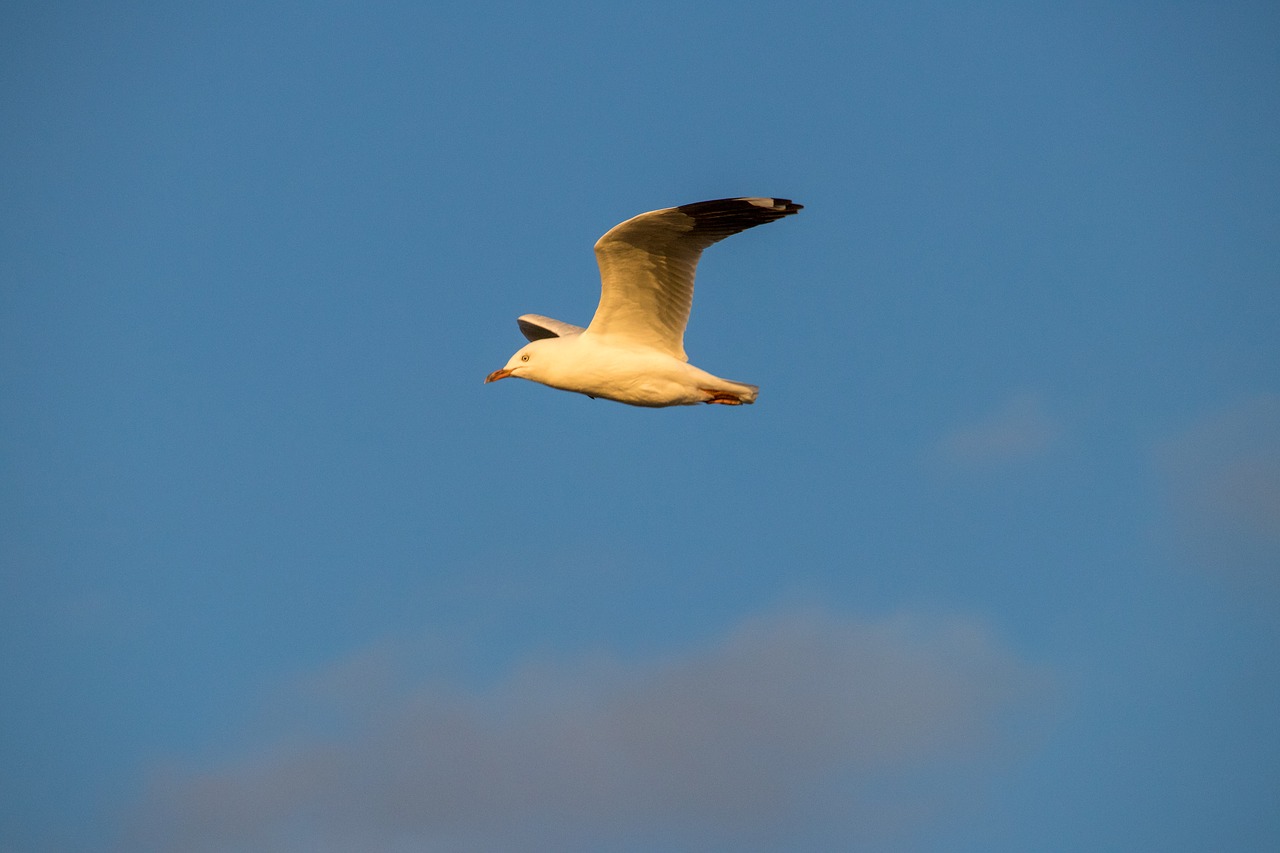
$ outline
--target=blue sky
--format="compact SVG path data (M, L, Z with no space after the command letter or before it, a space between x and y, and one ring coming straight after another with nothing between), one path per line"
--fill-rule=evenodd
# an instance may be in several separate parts
M1268 3L1092 4L454 4L6 4L0 16L0 283L0 851L459 850L1274 850L1280 833L1280 154L1280 14ZM645 210L731 195L777 195L805 204L801 215L732 238L704 254L686 347L696 365L762 387L756 406L641 410L517 382L481 385L521 343L514 317L533 311L584 325L598 297L592 242L613 224Z

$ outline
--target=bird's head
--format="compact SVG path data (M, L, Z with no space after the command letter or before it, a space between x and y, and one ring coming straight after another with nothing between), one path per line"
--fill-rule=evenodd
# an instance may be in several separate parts
M512 376L540 382L549 367L549 352L560 339L556 338L534 340L523 347L512 356L504 367L489 374L485 380L485 384Z

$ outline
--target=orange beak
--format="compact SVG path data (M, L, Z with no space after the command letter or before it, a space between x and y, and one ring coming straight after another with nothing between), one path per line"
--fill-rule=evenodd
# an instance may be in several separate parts
M513 374L511 371L505 368L490 373L484 380L485 384L505 378Z

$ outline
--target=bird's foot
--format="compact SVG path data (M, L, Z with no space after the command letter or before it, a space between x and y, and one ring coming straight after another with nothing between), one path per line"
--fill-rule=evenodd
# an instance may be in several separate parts
M709 389L700 389L709 396L704 402L708 404L738 405L742 405L744 401L738 396L730 392L716 391Z

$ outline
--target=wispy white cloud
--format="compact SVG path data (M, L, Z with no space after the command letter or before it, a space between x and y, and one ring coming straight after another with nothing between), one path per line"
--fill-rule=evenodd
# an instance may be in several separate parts
M1164 442L1157 449L1157 458L1164 477L1174 529L1173 537L1188 560L1202 568L1256 587L1280 592L1280 395L1261 395L1209 415Z
M968 466L985 466L1032 458L1045 452L1061 434L1061 427L1047 412L1040 397L1033 394L1023 394L1012 398L987 416L957 429L942 438L934 447L935 455L947 463Z
M793 849L796 838L826 825L838 845L894 836L907 816L915 823L963 791L984 756L1009 746L1008 715L1018 715L1045 682L975 620L910 618L859 621L816 611L793 611L749 620L715 643L658 662L626 663L603 657L574 664L529 664L482 695L433 686L373 702L342 702L348 718L337 734L303 736L210 769L159 775L136 815L128 846L136 850L468 850ZM318 680L330 696L385 683L386 656L376 654L344 663Z

